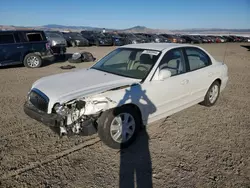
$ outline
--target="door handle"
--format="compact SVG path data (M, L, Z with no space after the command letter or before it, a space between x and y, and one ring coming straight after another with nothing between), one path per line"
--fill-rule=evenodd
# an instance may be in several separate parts
M17 48L19 49L25 47L23 46L18 46Z
M182 81L181 84L184 85L188 84L189 82L190 81L186 79Z

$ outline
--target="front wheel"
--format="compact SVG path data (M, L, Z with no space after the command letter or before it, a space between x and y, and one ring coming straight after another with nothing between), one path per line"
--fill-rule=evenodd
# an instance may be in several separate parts
M131 145L136 138L140 129L140 124L141 122L140 117L138 113L134 108L127 106L122 106L124 107L120 107L104 112L98 120L98 134L101 140L108 146L114 149L118 149L125 148Z
M213 106L217 101L219 97L220 91L220 83L217 81L215 81L210 87L207 92L205 96L204 100L201 104L208 107Z

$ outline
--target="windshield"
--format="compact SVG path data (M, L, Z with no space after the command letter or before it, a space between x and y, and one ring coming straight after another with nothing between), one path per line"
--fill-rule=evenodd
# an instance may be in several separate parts
M122 76L138 79L145 79L148 74L158 59L160 55L161 51L149 50L142 49L122 48L118 48L103 58L92 67L94 69Z
M103 33L95 33L94 35L98 37L104 37L109 36Z
M56 33L51 33L47 32L46 34L48 37L55 38L62 38L62 36L60 34Z
M79 33L75 33L71 32L73 33L69 33L69 36L75 39L82 39L83 38L81 34Z
M127 34L128 37L137 38L137 36L131 33Z

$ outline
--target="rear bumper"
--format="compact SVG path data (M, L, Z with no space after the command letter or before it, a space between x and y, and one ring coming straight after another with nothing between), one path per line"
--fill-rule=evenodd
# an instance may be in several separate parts
M28 102L25 102L24 106L24 110L25 114L32 118L48 126L55 127L59 127L60 124L59 123L63 120L62 117L56 114L48 114L44 112L39 110L33 106L33 105Z
M83 46L89 46L89 43L86 41L79 41L81 42L76 42L76 46L80 46L78 47Z
M42 59L45 59L53 57L53 52L51 48L50 50L49 50L45 52L40 53L39 55L40 55Z
M113 45L113 41L108 42L104 41L106 42L99 42L99 46L112 46Z
M52 49L52 53L57 55L58 54L62 54L62 55L66 53L66 47L64 46L52 46L51 49Z
M122 41L114 41L114 45L117 46L123 46L125 43Z

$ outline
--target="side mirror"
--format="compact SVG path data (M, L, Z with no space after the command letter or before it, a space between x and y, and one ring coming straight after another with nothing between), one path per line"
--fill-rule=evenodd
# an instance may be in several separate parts
M158 79L160 80L164 80L170 77L171 77L171 72L169 70L165 69L161 69L159 72Z

